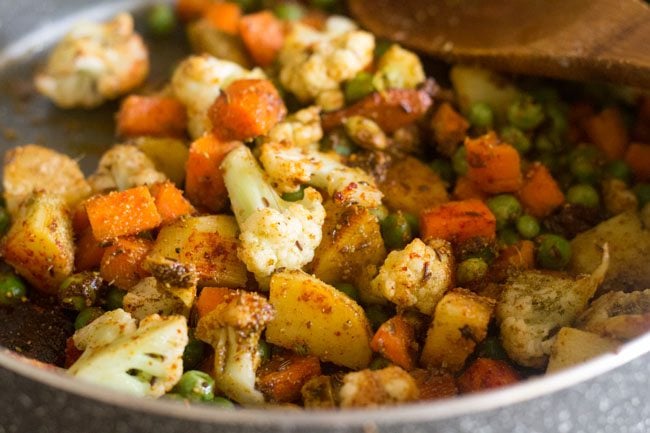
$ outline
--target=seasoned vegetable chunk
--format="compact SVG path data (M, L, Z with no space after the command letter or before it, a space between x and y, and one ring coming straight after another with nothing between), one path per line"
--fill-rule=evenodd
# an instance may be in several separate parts
M546 372L552 372L564 369L584 362L590 359L608 352L614 352L618 347L620 343L614 340L608 339L595 334L568 327L563 327L557 334L550 351L549 361L547 367Z

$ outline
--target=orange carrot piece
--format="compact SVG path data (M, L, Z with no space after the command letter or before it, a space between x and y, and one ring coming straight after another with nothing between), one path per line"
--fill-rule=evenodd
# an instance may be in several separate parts
M117 239L111 246L106 248L100 264L100 275L105 280L124 290L128 290L134 286L143 278L150 274L141 266L153 245L153 241L135 237L125 237Z
M124 137L155 136L153 137L182 137L187 127L187 117L185 107L177 100L171 97L130 95L122 101L117 117L117 135Z
M650 144L632 143L628 148L625 157L625 162L628 164L635 175L636 179L640 181L650 181Z
M616 108L606 108L599 113L591 116L583 120L582 126L590 141L603 152L609 160L621 159L629 142L629 135L624 120L620 111Z
M524 178L523 184L518 192L518 196L525 210L532 215L538 218L542 218L549 215L558 207L564 203L564 195L553 177L546 167L540 163L535 163L530 166Z
M503 361L486 358L478 358L472 363L458 379L459 390L463 393L470 393L505 386L519 382L521 379L518 373L507 363Z
M413 325L404 319L401 315L397 315L382 324L376 332L371 342L371 349L397 365L408 371L415 368L415 351L417 343L415 341L415 331Z
M190 201L195 205L213 212L218 212L224 209L228 202L228 196L220 166L222 161L229 152L242 143L235 141L221 141L211 134L207 134L192 143L190 147L188 160L186 166L185 193Z
M265 134L277 123L286 116L287 110L282 99L274 85L269 80L261 79L241 79L233 82L221 93L209 110L209 116L212 122L214 135L222 141L240 140L242 141Z
M284 25L274 14L268 11L264 11L243 16L239 23L239 31L243 42L255 63L261 66L269 66L273 63L284 43Z
M143 231L155 228L163 221L157 210L154 200L146 186L141 186L118 192L112 192L106 195L93 197L87 201L86 208L94 236L100 241L123 236L136 234Z
M417 121L425 114L432 104L431 96L423 90L399 89L391 89L384 92L376 92L371 94L349 107L329 113L325 113L322 117L322 126L325 131L330 131L340 125L349 117L359 115L369 118L377 123L383 131L390 134L401 128Z
M171 222L182 216L194 213L194 208L184 197L182 191L175 186L172 182L167 181L155 184L150 187L150 191L154 199L155 204L164 224Z
M206 9L214 2L211 0L177 0L176 5L176 14L184 21L190 21L201 17Z
M420 232L423 239L439 238L458 243L477 237L492 239L496 237L496 219L490 210L482 201L474 199L459 201L452 201L439 206L427 209L420 214Z
M105 249L100 242L93 235L92 230L88 226L80 235L76 244L75 255L75 270L78 272L91 270L99 268Z
M420 392L419 400L433 400L452 397L456 396L458 393L456 382L453 375L443 370L438 371L432 370L417 369L409 372L415 380Z
M508 246L503 249L494 263L491 268L490 275L494 281L504 281L514 271L526 270L534 268L535 264L535 253L534 242L529 240L521 240L516 243Z
M501 143L493 131L475 139L466 138L465 143L467 154L468 171L466 176L473 181L480 190L492 194L515 191L521 186L522 180L519 152L509 144Z
M453 196L458 200L476 199L483 200L487 199L488 195L482 191L477 187L475 183L468 179L467 176L460 176L456 181L455 188L454 186Z
M203 16L210 25L221 31L235 35L238 33L240 21L242 13L240 6L236 3L224 1L225 2L211 3L203 12Z
M75 234L80 235L88 228L90 227L90 223L86 209L85 204L87 203L84 201L77 206L72 215L72 224L73 230Z
M279 403L287 403L296 401L301 398L301 387L310 379L321 374L320 360L314 356L303 356L292 353L285 353L278 355L274 354L271 360L260 367L257 374L258 378L258 387L267 397L271 401Z
M68 368L74 364L79 358L83 353L83 351L79 350L76 346L72 337L69 337L66 341L65 351L65 355L64 368Z
M452 107L450 103L444 102L437 110L431 120L431 127L438 151L443 154L451 157L454 153L459 143L463 141L469 128L469 124L467 120Z
M228 295L236 293L235 289L233 289L222 287L204 287L201 292L195 304L199 318L203 317L216 308L219 304L223 303Z

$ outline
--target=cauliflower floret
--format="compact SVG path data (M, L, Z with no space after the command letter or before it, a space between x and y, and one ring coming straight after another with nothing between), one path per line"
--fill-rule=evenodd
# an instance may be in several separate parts
M191 56L180 63L173 74L171 81L172 90L175 97L185 105L188 116L188 129L191 136L196 139L212 129L211 123L208 117L208 110L223 89L234 80L249 78L265 78L263 71L257 68L249 71L236 63L219 59L205 54L198 56Z
M188 340L188 331L185 316L172 316L164 317L154 314L141 321L138 328L134 329L133 322L128 319L128 313L119 310L105 314L112 314L111 318L102 321L101 317L89 325L83 336L77 336L78 341L86 343L86 349L81 356L69 369L68 373L83 380L127 393L140 396L159 397L169 391L180 378L183 371L182 355ZM117 337L109 342L112 336Z
M142 319L152 314L157 313L163 315L172 315L176 314L185 316L189 316L190 309L196 295L196 286L180 289L181 288L170 289L161 284L153 277L146 277L128 291L124 297L123 302L124 309L137 319Z
M650 330L650 289L628 293L622 292L610 292L601 296L591 303L590 307L582 313L576 322L576 327L591 332L599 334L603 336L626 340L636 337Z
M294 202L285 202L265 179L265 174L259 166L251 152L246 146L239 146L229 153L222 163L225 185L231 201L231 206L241 230L238 255L263 288L268 288L271 274L278 268L300 269L313 259L315 249L320 244L325 213L320 195L316 190L309 188L304 191L304 199Z
M338 106L324 101L332 101L332 92L341 95L340 88L341 83L352 78L372 62L375 43L374 36L367 32L350 28L338 29L338 25L332 25L329 32L320 32L299 23L293 25L279 54L280 72L280 80L283 86L297 97L301 102L308 102L316 100L321 104L325 102L327 106L322 106L329 110L340 108L340 104L344 102L343 98L335 98Z
M340 407L372 407L398 404L403 402L416 401L419 397L419 389L414 378L401 368L396 366L392 366L379 370L372 371L367 369L357 372L346 374L343 379L343 385L340 390Z
M76 348L80 350L92 350L109 344L121 336L133 333L137 330L136 320L128 313L121 309L117 309L105 313L74 333L73 340Z
M504 348L511 359L521 365L537 368L544 368L555 337L554 333L562 327L570 325L584 309L588 302L604 279L609 263L609 252L605 245L601 263L591 275L582 276L575 279L568 275L530 270L510 278L504 288L496 310L496 316L500 326L501 340Z
M273 308L264 297L257 294L233 289L215 309L199 320L196 330L196 337L215 347L215 382L218 388L230 398L242 404L260 404L264 402L263 394L255 389L256 371L260 362L260 357L258 347L259 339L265 326L273 317Z
M115 190L122 191L136 186L149 185L167 180L166 175L156 170L155 165L145 154L136 147L132 145L117 145L105 152L99 162L98 169L87 179L94 193L103 193Z
M374 178L359 168L346 166L341 161L341 157L334 153L325 153L313 150L304 150L284 142L266 142L261 147L260 161L278 189L283 192L295 191L302 183L307 183L318 188L326 189L332 198L338 202L346 204L357 204L370 208L380 206L383 195L376 185Z
M453 257L450 244L443 240L435 240L428 245L416 238L402 250L390 252L378 274L371 282L371 290L375 296L384 297L402 308L415 307L424 314L432 315L438 302L444 294L452 285Z
M64 37L51 54L43 72L36 76L35 85L39 92L48 97L56 104L63 108L84 107L89 108L98 106L107 100L114 99L128 92L144 82L149 70L148 52L140 36L133 31L133 18L128 13L121 13L111 21L103 24L91 23L80 24Z
M377 66L377 71L374 76L373 83L378 90L383 90L395 88L404 89L414 89L420 84L424 82L426 78L419 56L412 52L404 49L395 43L385 52L379 60Z
M323 136L323 131L321 125L320 112L320 108L316 106L312 106L296 112L274 126L265 138L266 142L282 142L291 143L293 146L308 150L318 150L319 142Z

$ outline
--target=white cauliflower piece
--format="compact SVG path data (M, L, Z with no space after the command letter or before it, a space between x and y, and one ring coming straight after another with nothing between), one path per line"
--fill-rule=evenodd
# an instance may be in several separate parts
M322 239L322 227L325 215L321 196L315 189L307 188L304 192L304 199L294 202L285 202L265 179L265 174L259 166L251 152L246 146L239 146L229 153L222 163L225 185L231 201L231 206L241 230L238 255L263 288L268 288L271 274L278 268L300 269L313 259L314 251Z
M335 201L345 204L358 204L365 207L372 208L379 206L383 195L377 186L373 177L360 168L347 166L341 162L341 157L334 153L325 153L314 150L306 150L296 147L284 142L268 142L261 145L260 160L275 186L282 192L295 191L302 184L307 183L318 188L326 189L328 193Z
M150 315L157 313L165 316L178 314L187 317L196 294L196 286L183 289L178 293L166 288L153 277L148 277L143 279L133 287L129 291L124 297L123 302L123 306L125 310L137 319L142 319Z
M261 392L255 389L256 371L260 362L260 357L258 347L259 339L265 326L273 317L273 308L263 296L253 293L233 289L215 309L199 320L196 330L196 336L214 347L215 355L215 382L218 388L230 398L242 404L260 404L264 402L264 397Z
M188 340L188 331L185 316L172 316L164 317L154 314L142 320L136 330L126 330L110 342L102 336L96 337L86 336L85 341L94 343L105 342L101 345L88 346L81 356L69 369L68 373L83 380L133 395L157 398L169 391L180 378L183 371L182 355ZM107 327L106 336L120 334L116 329L115 321L123 321L130 327L128 319L123 317L104 321ZM103 334L101 322L87 332Z
M145 80L149 70L148 52L140 36L134 32L133 18L128 13L121 13L111 21L102 24L92 23L83 23L78 25L62 39L50 55L44 70L35 77L35 84L38 91L51 99L54 103L63 108L83 107L90 108L98 106L107 100L114 99L129 92Z
M279 54L280 72L280 80L285 89L291 92L302 102L307 102L318 100L320 95L325 94L331 101L332 95L326 93L334 91L339 92L341 83L352 78L359 72L363 70L372 62L375 43L374 36L367 32L350 28L339 29L337 24L332 24L329 32L320 32L297 22L292 27ZM327 109L332 110L340 107L328 106Z
M423 242L418 238L416 238L402 250L391 252L387 257L378 274L371 282L371 290L373 295L387 299L402 308L415 307L424 314L433 315L436 306L445 293L453 285L453 256L450 244L443 240L435 240L428 245Z
M514 276L507 281L496 309L496 317L499 324L502 345L511 359L521 365L536 368L544 367L551 349L557 331L562 327L571 325L576 318L585 308L588 302L604 279L609 265L609 253L605 244L601 263L591 275L582 276L575 279L569 275L531 270Z
M32 196L36 190L60 196L71 209L90 195L91 189L76 161L66 155L41 146L32 144L11 149L6 152L4 157L3 180L4 196L7 208L11 215L16 217L21 203Z
M302 149L313 150L318 150L319 142L323 136L323 132L321 124L320 109L318 106L313 106L300 110L275 125L269 132L265 138L266 142L283 142L290 143L294 146Z
M343 384L339 392L341 407L373 407L399 404L404 402L415 401L419 398L419 389L413 377L400 367L391 366L380 370L364 370L346 374L343 379Z
M103 154L99 162L98 167L94 174L87 179L94 193L103 193L115 190L122 191L136 186L149 185L167 180L167 176L157 170L154 163L141 151L136 147L132 145L116 145Z
M607 337L625 340L631 339L650 331L650 289L628 293L622 292L609 292L601 296L592 302L589 308L583 312L577 320L575 327Z
M117 309L105 313L82 328L76 331L73 337L73 341L77 349L82 350L92 350L109 344L121 336L133 333L137 330L136 320L128 313L121 309Z
M230 61L222 60L206 54L190 56L178 65L173 74L171 81L172 92L179 101L185 105L188 117L188 129L191 136L196 139L212 129L211 123L208 117L208 110L220 94L222 89L228 86L232 81L249 78L265 78L263 71L257 68L249 71L238 64Z
M377 63L377 71L374 76L373 83L378 90L395 89L414 89L426 80L426 76L418 55L401 47L394 43L382 56Z

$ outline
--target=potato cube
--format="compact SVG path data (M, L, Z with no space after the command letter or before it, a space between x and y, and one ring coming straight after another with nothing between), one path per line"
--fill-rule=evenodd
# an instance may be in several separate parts
M548 365L547 366L547 373L557 371L582 363L590 359L608 352L614 352L620 344L619 342L605 338L593 333L567 327L564 327L560 329L552 346Z

